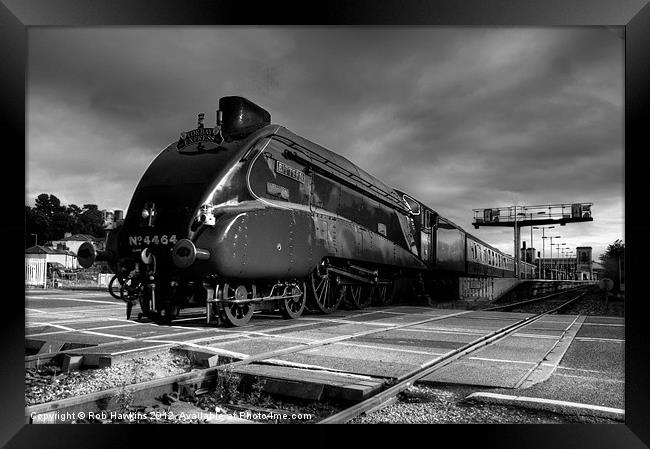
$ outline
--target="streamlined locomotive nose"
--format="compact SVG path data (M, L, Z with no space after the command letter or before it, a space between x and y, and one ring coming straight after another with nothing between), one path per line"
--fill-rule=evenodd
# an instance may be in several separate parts
M179 240L175 245L172 251L172 259L174 264L179 268L188 268L197 260L206 260L210 258L210 253L208 250L197 248L191 240L183 238Z

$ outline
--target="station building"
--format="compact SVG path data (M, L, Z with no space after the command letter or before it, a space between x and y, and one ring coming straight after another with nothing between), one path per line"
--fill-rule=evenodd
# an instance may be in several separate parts
M104 250L105 239L96 237L86 234L77 234L65 233L64 239L54 240L51 243L54 248L59 248L66 249L73 252L76 255L80 246L85 242L90 241L97 250Z
M592 260L592 247L576 247L576 256L570 257L562 257L544 258L540 257L540 251L536 251L535 248L526 248L524 243L524 246L521 250L521 257L524 261L534 264L538 267L539 277L545 279L591 280L595 280L599 279L605 268L599 263Z

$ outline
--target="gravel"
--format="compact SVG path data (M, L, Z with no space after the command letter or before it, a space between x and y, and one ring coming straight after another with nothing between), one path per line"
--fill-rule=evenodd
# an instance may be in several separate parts
M604 293L597 287L591 287L583 297L570 306L563 310L564 314L582 315L616 317L624 317L624 301L610 296L605 302Z
M400 395L398 402L371 414L354 418L350 423L355 424L401 423L410 424L468 424L472 423L515 424L523 423L534 424L601 423L618 423L615 421L603 418L584 416L555 414L556 413L499 405L491 405L479 403L469 403L465 401L465 397L478 390L467 387L447 386L443 389L420 385L415 385ZM479 391L486 391L490 390L482 389Z
M159 378L183 373L190 371L190 364L187 357L175 355L168 353L163 353L145 357L134 358L114 366L105 368L61 373L59 368L51 363L37 369L26 369L25 401L27 406L86 394Z

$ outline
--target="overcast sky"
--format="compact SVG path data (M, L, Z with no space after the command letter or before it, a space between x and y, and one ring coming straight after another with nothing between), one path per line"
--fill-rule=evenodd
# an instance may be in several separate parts
M473 208L582 202L593 202L594 221L554 229L568 247L593 246L595 260L608 244L624 235L623 117L624 42L614 30L603 28L438 28L298 28L264 27L106 28L33 28L29 29L27 182L25 203L31 206L39 193L54 193L65 204L95 203L102 209L126 209L138 180L153 158L184 130L195 128L197 112L206 112L206 123L213 124L219 97L237 94L248 98L271 112L272 122L343 155L388 184L409 193L479 237L512 254L512 229L503 228L472 229ZM534 231L535 248L541 248L539 231ZM530 228L522 230L522 240L530 240Z

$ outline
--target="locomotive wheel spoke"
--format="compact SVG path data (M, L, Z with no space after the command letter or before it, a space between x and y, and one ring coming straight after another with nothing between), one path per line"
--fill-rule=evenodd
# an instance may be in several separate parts
M360 284L356 284L354 285L346 285L344 288L344 294L346 303L350 308L357 309L363 309L367 307L371 304L375 287L375 286Z
M298 298L285 297L280 302L280 309L284 317L293 319L301 316L305 308L306 302L306 284L303 282L301 286L302 290L302 294ZM293 287L287 290L287 295L297 295L301 290L297 287Z
M312 272L310 279L310 291L309 300L311 308L318 312L325 313L333 313L338 307L342 298L342 291L336 282L334 278L327 273L320 274L318 268Z
M393 300L393 282L386 284L380 284L375 287L373 298L373 302L377 305L381 306L385 306L391 304Z
M234 304L222 303L224 317L227 324L234 327L246 325L249 322L254 312L255 308L253 303L239 304ZM232 289L228 284L224 284L221 294L221 298L224 299L228 298L234 295L236 299L244 299L248 298L248 293L245 287L240 285L236 289ZM253 294L255 294L255 289L253 289Z

